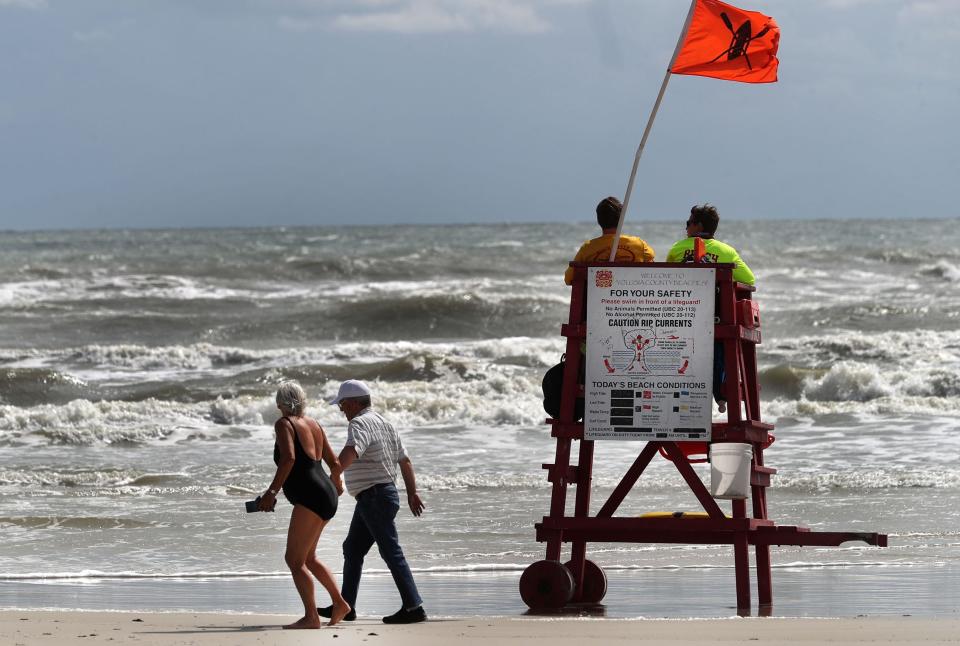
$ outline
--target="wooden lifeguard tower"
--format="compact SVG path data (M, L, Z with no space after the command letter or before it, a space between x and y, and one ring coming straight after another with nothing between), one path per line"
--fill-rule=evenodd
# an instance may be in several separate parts
M851 540L882 547L887 545L886 534L862 532L817 532L801 526L778 526L768 515L766 489L777 470L765 465L764 450L773 442L773 426L761 420L755 349L761 340L759 310L752 298L754 287L734 282L732 264L709 265L715 273L716 307L714 314L714 340L723 346L725 377L722 388L728 405L725 422L710 423L708 443L745 443L753 446L749 477L751 508L748 514L746 498L731 500L731 515L725 515L692 466L690 455L707 452L707 443L675 440L648 441L606 501L591 516L591 487L595 442L585 438L585 426L576 413L577 400L585 396L580 374L584 359L582 347L587 337L587 280L589 268L645 267L656 268L704 268L708 265L660 263L573 262L574 274L568 322L562 326L561 334L568 338L559 416L547 420L557 444L555 462L543 465L552 488L549 514L535 524L537 541L546 543L546 558L527 567L520 580L520 595L531 609L561 608L569 604L597 603L606 595L607 583L603 569L586 558L588 542L609 542L704 544L728 544L733 546L737 610L742 616L751 614L748 546L754 545L760 614L770 614L773 600L770 545L813 546L836 546ZM702 517L616 517L617 509L658 452L670 459L703 508ZM568 487L576 486L574 516L565 516ZM573 441L579 442L577 464L570 464ZM562 562L563 543L571 543L570 559Z

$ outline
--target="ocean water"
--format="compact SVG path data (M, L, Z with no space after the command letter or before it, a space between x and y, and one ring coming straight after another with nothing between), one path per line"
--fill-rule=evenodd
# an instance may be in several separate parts
M298 379L314 400L310 410L340 449L346 425L337 408L322 403L344 378L362 378L374 387L376 406L398 425L413 458L428 512L419 520L401 510L400 536L428 601L448 615L523 613L516 582L522 569L545 554L532 525L547 512L550 490L540 463L553 461L554 446L540 401L540 379L562 354L569 293L561 278L568 259L596 227L586 224L0 233L0 606L264 611L262 590L277 590L293 614L298 605L281 556L290 506L282 499L275 514L244 514L242 503L260 493L272 478L273 392L283 379ZM956 614L960 586L960 251L945 233L956 226L951 220L867 221L723 222L720 237L736 246L757 275L763 338L759 351L763 418L778 427L765 461L779 470L768 495L772 519L822 530L882 531L890 535L890 547L773 548L775 607L783 615ZM722 546L594 544L588 554L611 575L610 615L713 616L729 613L734 598L731 548ZM671 465L658 458L621 507L621 514L698 508ZM615 485L642 445L606 441L596 445L594 512ZM372 555L360 600L370 608L394 611L395 593L380 558ZM353 503L345 497L317 552L336 572ZM663 256L684 225L678 222L627 224Z

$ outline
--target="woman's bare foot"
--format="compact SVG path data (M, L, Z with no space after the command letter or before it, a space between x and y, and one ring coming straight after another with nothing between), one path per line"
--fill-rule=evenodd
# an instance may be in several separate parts
M340 622L351 610L350 606L345 601L334 602L332 607L330 620L325 626L332 626Z
M319 616L311 617L304 616L299 620L291 624L285 625L284 624L283 629L319 629L321 626Z

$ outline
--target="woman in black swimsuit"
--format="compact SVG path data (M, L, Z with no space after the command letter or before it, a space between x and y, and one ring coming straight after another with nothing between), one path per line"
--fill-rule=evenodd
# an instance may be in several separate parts
M319 628L321 624L315 601L311 572L331 596L333 611L328 625L336 625L351 609L342 596L331 572L316 556L315 550L323 529L336 512L338 499L343 490L340 464L327 439L322 427L313 419L304 415L306 395L297 382L284 382L277 391L276 402L283 416L275 424L276 440L274 451L274 461L277 465L276 475L267 491L261 496L258 507L261 511L272 511L276 504L276 496L280 487L293 507L287 537L285 560L291 571L295 585L304 605L304 617L284 628ZM327 476L322 467L321 460L329 466L331 475Z

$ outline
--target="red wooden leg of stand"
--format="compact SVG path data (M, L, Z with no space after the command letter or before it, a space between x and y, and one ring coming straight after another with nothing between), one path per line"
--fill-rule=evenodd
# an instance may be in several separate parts
M590 440L580 440L577 473L577 486L574 515L578 518L586 518L589 514L594 442ZM575 583L574 602L583 601L586 551L586 541L574 541L572 545L571 560L568 565Z
M584 569L586 550L586 543L583 541L574 541L572 544L571 555L571 559L566 565L570 571L574 581L574 593L572 601L577 602L581 601L583 591Z
M737 532L734 537L734 549L737 603L737 611L740 616L749 616L751 603L750 596L749 562L748 557L748 540L746 532Z
M755 545L758 588L758 599L761 615L769 615L772 608L772 579L770 553L770 545ZM752 489L752 497L754 518L761 519L766 519L767 515L765 493L765 487L755 485Z
M559 562L561 557L562 542L562 538L558 537L547 541L546 560L555 561Z
M734 536L734 549L737 611L740 616L749 616L751 607L750 592L748 541L747 532L736 532ZM744 518L746 507L745 500L732 500L733 518Z
M550 518L561 518L565 515L567 484L563 478L556 478L553 483L550 513ZM571 440L566 438L558 438L555 461L556 469L565 470L570 461ZM562 533L558 531L555 536L547 540L546 560L560 561L562 542Z
M772 577L771 572L770 549L769 545L755 545L756 555L756 563L758 586L758 600L762 615L764 610L772 608Z

